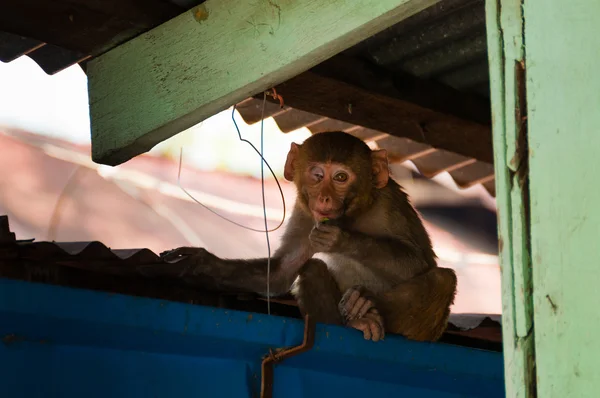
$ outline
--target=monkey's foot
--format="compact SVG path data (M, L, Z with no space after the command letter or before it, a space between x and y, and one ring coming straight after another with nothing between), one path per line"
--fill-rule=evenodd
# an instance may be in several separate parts
M383 319L376 309L373 308L363 317L359 319L355 319L347 323L347 326L357 329L363 332L364 339L369 340L376 342L384 339L385 335Z
M384 325L382 316L379 313L373 300L369 297L365 288L361 286L354 286L346 291L339 303L338 308L347 326L363 331L364 339L376 341L384 338Z
M348 289L342 297L338 305L339 312L347 323L353 320L363 318L371 309L375 309L375 302L367 296L366 290L361 286L355 286Z

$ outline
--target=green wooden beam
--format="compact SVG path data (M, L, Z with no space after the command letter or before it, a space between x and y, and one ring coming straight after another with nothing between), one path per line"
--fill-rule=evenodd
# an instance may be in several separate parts
M269 88L305 71L336 54L433 4L439 0L314 0L300 1L278 0L209 0L201 5L124 44L89 62L87 70L92 131L92 157L95 162L111 165L117 165L151 149L155 145L240 101Z

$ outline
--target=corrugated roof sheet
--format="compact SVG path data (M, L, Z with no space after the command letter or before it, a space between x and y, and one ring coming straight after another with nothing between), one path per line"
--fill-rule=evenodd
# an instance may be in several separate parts
M363 57L390 71L403 71L413 75L438 81L461 91L470 92L489 97L489 80L485 18L485 0L442 0L442 1L349 49L345 52L350 55Z
M69 50L47 43L6 32L0 31L0 61L6 63L10 62L24 55L28 56L36 62L47 74L51 75L59 72L73 65L81 62L89 58L89 55Z

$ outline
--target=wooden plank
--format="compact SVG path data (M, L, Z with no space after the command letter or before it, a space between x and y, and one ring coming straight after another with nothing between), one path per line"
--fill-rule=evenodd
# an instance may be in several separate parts
M536 345L538 392L539 397L596 397L600 388L598 365L600 318L596 303L600 302L600 268L598 264L598 238L600 234L600 188L597 183L598 153L600 146L600 78L598 74L600 59L600 26L597 20L600 10L600 2L583 0L525 0L524 7L527 54L527 91L529 135L529 156L531 204L531 223Z
M490 126L453 116L444 112L439 112L396 97L365 89L332 78L319 75L313 72L305 72L277 86L277 93L283 96L286 106L383 132L399 137L409 138L414 141L480 160L487 163L493 163L493 149L491 138ZM275 101L268 97L267 101Z
M95 55L121 43L181 13L185 10L167 1L157 0L55 0L51 1L39 0L2 0L0 16L0 29L9 32L35 39L88 55Z
M525 294L517 290L517 286L529 290L531 281L524 278L531 263L522 254L527 253L527 219L522 216L528 203L524 202L518 180L515 188L516 160L522 158L522 153L517 153L516 136L525 134L517 120L517 115L515 111L517 91L515 87L515 64L523 60L521 48L523 41L520 29L522 18L520 1L506 0L486 0L486 11L488 51L493 122L492 126L494 145L496 196L498 210L499 254L502 274L502 318L506 397L535 397L535 355L533 330L531 326L531 301L524 300Z
M225 109L235 103L280 83L310 68L345 49L436 2L436 0L365 0L359 1L331 0L294 1L272 0L208 0L203 4L124 44L89 62L88 71L92 133L92 158L99 163L116 165L149 150L158 143Z

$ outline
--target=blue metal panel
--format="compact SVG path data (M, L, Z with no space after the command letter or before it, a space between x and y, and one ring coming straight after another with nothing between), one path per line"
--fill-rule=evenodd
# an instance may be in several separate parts
M4 279L0 279L0 389L2 398L41 397L171 397L180 395L210 397L256 397L260 389L260 364L268 349L300 345L303 339L303 322L299 320L135 297ZM363 340L361 332L341 327L317 324L315 345L311 351L289 358L275 366L274 397L313 397L341 395L345 397L385 396L422 397L504 397L503 354L442 344L412 342L398 336L387 336L384 342L374 343Z

